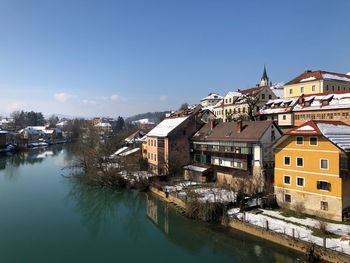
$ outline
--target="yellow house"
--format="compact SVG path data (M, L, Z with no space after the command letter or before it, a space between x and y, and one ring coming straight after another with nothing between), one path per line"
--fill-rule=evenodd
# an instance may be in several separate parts
M284 93L284 97L286 98L299 96L303 94L307 95L326 92L350 90L350 75L346 74L338 73L323 71L315 71L307 70L292 80L285 84Z
M274 187L276 199L280 206L317 216L333 220L340 221L344 218L350 216L350 180L349 163L350 141L350 126L340 121L321 121L311 120L298 127L291 130L286 134L274 145L275 149L275 170Z

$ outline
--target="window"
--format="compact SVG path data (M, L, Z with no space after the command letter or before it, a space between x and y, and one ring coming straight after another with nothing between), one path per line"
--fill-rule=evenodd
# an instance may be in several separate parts
M202 161L201 160L200 155L199 154L195 154L194 158L195 156L195 161L198 162Z
M310 145L316 146L318 143L318 138L316 137L310 137L310 142L309 140Z
M316 86L314 85L312 85L312 91L315 92L316 90Z
M150 153L148 153L148 159L150 159Z
M288 203L291 203L291 195L289 194L285 194L284 197L284 201Z
M284 159L284 165L290 165L291 163L291 157L289 156L285 156Z
M301 136L297 136L296 139L296 144L299 145L303 145L304 138Z
M300 177L297 177L297 182L296 180L297 186L304 187L305 186L304 183L304 178Z
M158 160L157 159L156 154L154 154L154 161Z
M304 93L304 87L301 87L300 90L301 93Z
M321 210L328 211L328 202L324 201L321 201Z
M284 184L290 185L291 183L291 177L287 175L284 175Z
M299 167L303 167L303 158L301 157L297 157L297 166Z
M289 89L289 94L293 94L293 90L291 89Z
M272 99L272 95L270 93L269 95L269 99Z
M321 169L328 169L328 160L326 159L321 159L320 161L320 165Z
M265 97L265 94L262 94L262 98L264 101Z
M331 184L329 182L325 181L317 181L317 189L320 190L331 191Z
M283 120L286 120L286 115L284 115L282 116Z

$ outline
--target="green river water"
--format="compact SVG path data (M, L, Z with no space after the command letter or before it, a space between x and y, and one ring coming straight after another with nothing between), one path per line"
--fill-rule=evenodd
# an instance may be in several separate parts
M115 191L92 188L63 176L69 174L69 169L62 170L73 157L68 146L56 146L43 150L33 150L7 157L0 157L0 262L146 262L221 262L277 262L286 263L303 262L304 256L284 248L240 232L230 231L224 228L190 220L179 214L170 206L145 193L138 193L134 191Z

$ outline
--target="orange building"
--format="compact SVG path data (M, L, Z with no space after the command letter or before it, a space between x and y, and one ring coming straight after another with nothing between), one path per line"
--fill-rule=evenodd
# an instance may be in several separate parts
M301 210L305 213L330 219L340 221L345 217L349 217L350 203L350 180L349 163L350 141L350 126L342 122L336 121L315 121L311 120L298 127L291 130L280 139L275 145L275 174L274 185L276 198L279 205L294 210Z

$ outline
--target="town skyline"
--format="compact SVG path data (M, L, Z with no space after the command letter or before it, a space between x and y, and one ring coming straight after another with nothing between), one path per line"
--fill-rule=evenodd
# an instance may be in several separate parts
M62 1L58 3L14 1L0 1L0 21L4 26L1 30L2 40L0 46L0 90L7 95L0 98L0 114L7 115L16 110L32 110L42 112L46 115L57 114L86 117L101 116L126 117L139 113L177 109L183 102L196 103L211 91L223 95L227 92L254 87L259 81L265 64L272 83L287 82L305 70L322 70L346 73L350 71L348 43L346 11L350 4L345 1L338 1L335 5L297 1L281 4L276 1L265 3L254 1L248 4L227 2L215 3L208 1L185 1L174 4L155 1L146 4L141 1L127 2L107 1L100 5L93 1L76 2ZM326 17L334 12L338 16L332 16L332 23L327 23ZM312 33L316 28L325 34ZM341 42L337 40L339 35L343 36Z

